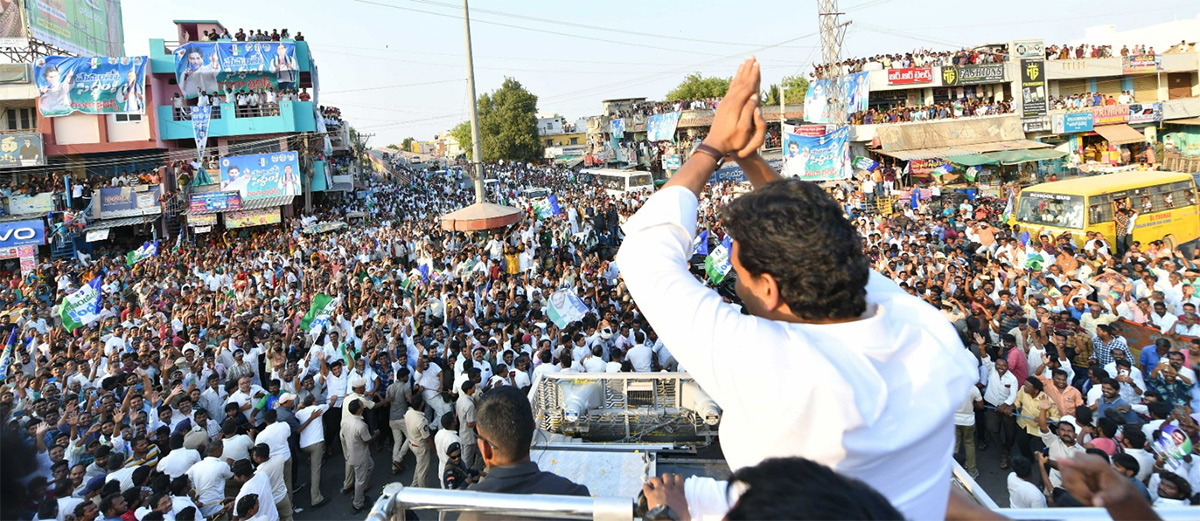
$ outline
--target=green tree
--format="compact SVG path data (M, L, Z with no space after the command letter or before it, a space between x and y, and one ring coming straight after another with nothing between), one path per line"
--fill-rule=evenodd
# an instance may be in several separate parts
M776 84L771 84L768 89L760 94L763 105L770 106L774 106L779 104L779 86Z
M386 148L392 150L399 150L399 147L395 144L390 144L385 147Z
M704 77L698 72L687 75L682 82L674 89L668 92L665 99L669 101L708 98L720 98L725 96L732 78Z
M402 142L400 146L400 149L407 151L411 150L411 146L414 138L410 137L406 137Z
M488 162L500 160L533 161L541 159L543 149L537 130L537 96L529 92L515 79L506 77L501 87L494 92L481 95L477 103L483 160ZM469 159L473 153L470 125L468 120L453 128L450 133L465 151Z
M784 97L786 105L793 105L802 104L806 95L809 84L808 80L801 75L783 77L782 84L784 91Z

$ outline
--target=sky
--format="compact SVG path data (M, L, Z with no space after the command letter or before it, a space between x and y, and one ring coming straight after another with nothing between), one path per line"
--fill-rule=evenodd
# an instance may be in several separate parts
M753 54L761 61L763 88L787 75L807 73L820 57L816 0L608 0L603 2L511 0L474 0L470 5L477 94L495 91L507 76L515 78L539 98L538 112L562 114L570 121L600 113L602 99L629 97L661 98L691 72L729 78L743 58ZM425 141L469 118L462 5L457 0L123 0L126 55L147 54L149 38L174 39L174 19L217 19L230 30L285 28L303 33L320 70L320 104L338 106L351 125L372 137L368 144L377 148L411 137ZM968 7L960 0L841 0L842 21L849 21L843 57L905 52L921 48L944 50L1028 38L1044 38L1048 44L1082 38L1086 27L1111 24L1122 30L1196 16L1200 11L1194 0L1166 0L1152 4L1113 0L1011 0L1001 4L977 3Z

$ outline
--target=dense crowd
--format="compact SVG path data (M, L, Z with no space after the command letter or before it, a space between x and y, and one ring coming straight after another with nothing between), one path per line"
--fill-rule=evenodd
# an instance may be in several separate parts
M612 112L608 115L614 119L640 117L646 117L660 114L690 110L715 109L721 98L706 98L690 100L633 102L630 107Z
M927 121L1005 114L1012 113L1013 109L1011 99L1004 101L990 101L984 98L963 98L950 101L915 107L901 106L888 109L871 108L866 111L850 114L853 124L871 124Z
M200 41L227 41L231 40L241 42L255 42L278 41L290 39L296 41L305 41L303 36L299 31L293 36L287 28L266 30L264 29L252 29L248 32L241 28L235 33L231 35L228 29L222 28L219 30L203 30ZM185 44L189 35L185 34Z
M1125 105L1138 102L1137 101L1133 91L1123 91L1119 96L1106 95L1096 92L1082 93L1059 97L1051 97L1049 101L1052 108L1056 110L1067 109L1087 108L1095 106Z
M901 54L881 54L869 57L847 59L840 63L844 74L848 74L872 70L880 70L904 68L1001 63L1006 61L1007 54L980 48L972 50L963 49L956 51L936 51L923 49ZM814 63L810 77L818 79L823 78L832 70L829 65Z

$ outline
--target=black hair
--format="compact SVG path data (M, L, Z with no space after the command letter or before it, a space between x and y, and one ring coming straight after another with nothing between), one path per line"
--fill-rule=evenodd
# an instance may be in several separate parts
M247 494L238 501L236 507L238 517L246 517L250 512L258 503L258 494Z
M1125 453L1117 453L1112 458L1112 464L1119 465L1132 472L1135 476L1140 470L1141 465L1136 458L1129 454Z
M730 478L729 487L741 482L748 487L724 518L731 520L762 520L785 519L794 520L903 519L903 515L878 492L863 482L840 475L828 467L804 458L770 458L754 466L740 469Z
M263 419L267 424L271 424L277 422L277 411L274 409L268 409L263 412Z
M358 414L362 409L362 405L361 400L355 399L348 404L348 409L347 409L350 414Z
M477 408L477 431L486 435L486 439L496 451L510 460L520 460L528 456L533 437L535 425L530 402L518 389L510 386L504 386L490 391L483 396Z
M1014 473L1019 477L1028 479L1031 475L1032 469L1032 462L1028 459L1020 455L1016 455L1012 457L1011 465Z
M1095 448L1089 448L1085 450L1085 453L1095 455L1103 458L1106 464L1110 463L1110 458L1106 452L1101 449Z
M242 476L251 477L254 473L254 468L250 461L246 459L242 459L235 462L231 470L235 476Z
M852 224L843 217L843 211L833 198L814 183L791 179L785 179L770 183L736 199L724 208L721 224L737 242L738 250L737 260L753 277L768 273L777 281L780 296L796 317L808 320L857 318L866 311L866 286L870 272L869 261L862 251L862 241Z

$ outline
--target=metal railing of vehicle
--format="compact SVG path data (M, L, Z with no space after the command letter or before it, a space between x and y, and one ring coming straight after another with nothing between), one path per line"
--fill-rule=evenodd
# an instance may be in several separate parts
M408 510L437 510L439 514L472 512L482 517L495 516L517 516L525 518L550 518L607 521L633 521L634 506L631 498L562 496L534 494L506 494L424 488L405 487L397 482L386 486L372 507L367 517L368 521L403 521Z

